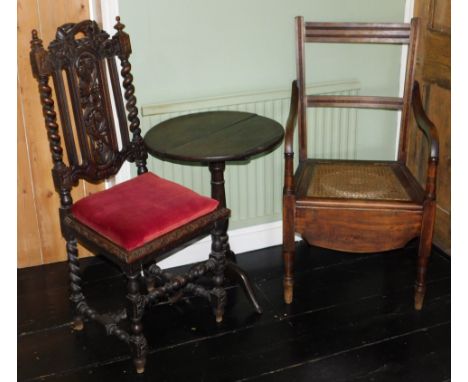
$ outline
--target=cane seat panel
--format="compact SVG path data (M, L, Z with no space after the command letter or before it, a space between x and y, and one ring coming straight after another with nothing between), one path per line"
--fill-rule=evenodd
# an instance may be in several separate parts
M397 200L408 201L412 199L398 178L393 167L391 166L357 163L321 163L314 166L314 170L311 181L307 190L307 197L332 198L366 199L381 200Z

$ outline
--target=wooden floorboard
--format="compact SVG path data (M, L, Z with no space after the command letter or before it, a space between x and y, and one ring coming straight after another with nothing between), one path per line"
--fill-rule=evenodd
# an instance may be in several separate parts
M441 362L441 356L450 355L450 344L435 342L433 337L444 336L443 340L450 339L450 324L440 324L433 327L416 330L412 332L372 343L362 345L319 358L315 358L302 363L294 364L282 369L276 369L257 377L243 379L247 381L312 381L320 382L333 381L338 382L377 381L381 382L390 381L417 381L426 382L447 380L450 376L450 369L445 363Z
M208 303L198 298L187 298L177 304L158 306L145 314L144 325L150 348L145 375L141 376L135 374L127 347L114 338L107 337L103 329L92 323L87 324L84 331L75 333L70 328L66 263L42 266L18 271L18 380L69 381L264 381L442 381L450 379L450 260L436 252L431 258L425 304L421 312L413 311L412 300L417 248L413 246L387 253L366 255L347 254L310 247L300 243L297 248L295 301L290 307L282 303L282 271L281 248L277 247L238 255L238 262L250 275L264 311L263 315L256 315L241 289L235 286L228 287L228 305L223 324L216 325ZM83 259L83 279L90 302L101 310L111 309L121 303L125 292L125 283L115 270L98 259Z

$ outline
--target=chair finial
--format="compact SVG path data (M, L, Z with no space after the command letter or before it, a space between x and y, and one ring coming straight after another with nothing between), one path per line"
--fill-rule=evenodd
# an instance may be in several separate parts
M31 45L31 48L42 48L42 41L38 36L38 31L35 29L33 29L32 32L32 40L30 41Z
M125 25L120 22L120 16L116 16L116 18L117 24L115 24L114 29L115 29L119 32L121 32L125 27Z

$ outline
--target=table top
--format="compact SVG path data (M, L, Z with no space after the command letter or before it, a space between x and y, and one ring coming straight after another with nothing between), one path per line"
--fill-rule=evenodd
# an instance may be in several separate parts
M213 111L190 114L164 121L153 127L148 131L144 138L149 153L162 159L203 162L215 162L239 160L243 160L257 154L269 151L282 141L284 134L283 126L274 120L251 113L234 111Z

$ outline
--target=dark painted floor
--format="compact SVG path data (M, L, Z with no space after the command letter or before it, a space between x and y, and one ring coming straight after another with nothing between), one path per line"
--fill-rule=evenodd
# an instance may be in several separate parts
M18 270L18 380L65 381L363 381L445 381L450 379L450 260L435 251L430 262L428 289L422 312L413 311L412 302L416 255L416 248L413 244L403 250L383 254L361 255L340 253L306 246L301 243L297 254L295 300L289 308L282 303L282 267L280 246L238 255L238 263L251 274L264 312L260 317L254 313L240 288L233 286L228 290L229 304L223 324L217 325L206 302L197 298L187 299L176 304L156 307L145 315L145 332L151 347L145 374L141 376L135 374L126 346L115 338L107 337L102 329L90 322L82 332L75 333L69 328L70 316L67 295L68 291L67 268L65 263ZM104 311L120 305L116 296L124 295L125 283L116 270L94 258L82 260L84 288L94 306Z

